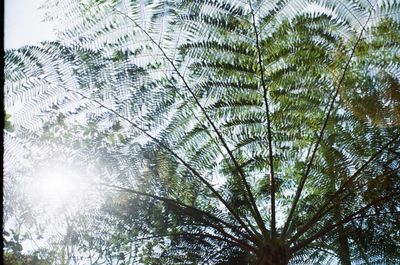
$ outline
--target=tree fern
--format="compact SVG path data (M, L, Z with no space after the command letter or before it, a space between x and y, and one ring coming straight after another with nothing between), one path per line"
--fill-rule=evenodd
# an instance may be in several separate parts
M36 131L51 114L67 119L64 130L74 132L65 144L91 142L76 157L85 156L88 161L99 155L106 161L103 174L108 188L122 192L116 199L122 203L102 221L120 236L116 239L110 234L98 239L97 251L109 251L110 257L127 257L126 246L142 238L148 245L134 250L144 254L137 260L146 264L279 264L329 263L336 259L345 264L360 262L394 264L399 261L398 228L399 189L399 80L398 3L394 1L177 1L49 1L45 3L48 19L56 21L60 42L6 52L5 89L7 110L25 104L12 114L14 126ZM81 136L91 125L98 138L89 139ZM133 211L123 208L134 202L126 194L140 201ZM73 120L82 122L77 127L68 125ZM141 221L132 220L136 213ZM110 244L108 249L102 250L104 244Z

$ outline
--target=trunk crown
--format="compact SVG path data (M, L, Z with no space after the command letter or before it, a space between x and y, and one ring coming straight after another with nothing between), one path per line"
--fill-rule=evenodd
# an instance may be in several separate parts
M289 260L289 250L287 246L286 245L278 244L269 244L264 247L262 251L259 255L259 259L258 260L257 265L287 265Z

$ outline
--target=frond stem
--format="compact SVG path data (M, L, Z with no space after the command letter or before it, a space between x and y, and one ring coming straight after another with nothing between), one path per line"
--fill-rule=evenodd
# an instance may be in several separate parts
M135 26L139 28L162 53L164 58L169 62L173 69L182 81L187 90L190 94L194 100L196 104L200 109L218 137L220 141L224 147L237 170L245 187L247 194L246 198L250 203L252 213L259 226L261 225L260 230L264 226L262 219L257 207L252 193L249 185L246 180L244 172L237 161L221 133L206 111L193 91L188 84L186 80L177 68L173 61L169 57L165 52L163 48L152 38L148 32L135 21L124 13L118 10L115 10L119 13L126 17L133 22Z
M330 225L327 226L318 232L306 239L300 242L296 245L291 248L290 249L291 254L305 247L312 242L317 239L323 236L332 231L336 228L347 223L352 221L357 215L362 213L369 209L371 207L385 201L396 197L400 195L400 192L395 192L381 198L377 199L363 207L357 211L347 216L340 221L334 224Z
M243 219L248 222L247 223L250 228L254 233L254 235L258 235L259 233L253 225L247 218L243 216ZM206 134L214 141L218 141L218 139L215 139L212 135L211 133L205 125L202 125L202 128L204 128ZM200 123L200 120L195 113L191 109L191 113L194 118ZM219 151L222 156L224 156L224 154L222 150L220 145L217 145ZM184 98L182 94L178 91L176 91L179 97L183 100L184 100ZM224 163L229 167L231 166L228 161L224 159ZM169 79L169 83L176 88L175 84L170 80Z
M301 179L298 187L296 191L295 197L291 206L287 220L286 220L282 234L282 237L285 237L291 221L305 184L316 156L317 151L324 135L326 127L327 127L330 116L334 108L337 97L338 97L341 86L351 62L354 55L355 51L359 44L361 40L367 24L371 16L371 11L369 16L360 33L357 40L354 45L352 49L348 60L347 61L342 74L337 84L335 92L331 101L322 127L319 134L316 142L313 149L310 160L303 175Z
M90 100L124 120L129 123L129 124L143 133L161 147L167 151L180 162L199 179L202 183L206 185L207 187L218 199L228 210L235 218L248 233L255 239L257 238L247 226L240 217L221 195L217 192L211 184L198 172L189 164L175 152L169 147L161 141L150 134L145 130L135 123L131 121L114 110L106 106L102 103L97 100L90 98L79 92L68 89L66 90L77 94L86 99Z
M398 139L399 139L400 135L399 135L386 144L379 150L368 159L354 174L345 181L333 195L329 197L314 216L294 235L290 241L292 242L296 240L304 233L309 229L317 222L327 213L336 206L334 205L326 209L327 206L337 199L340 194L348 187L350 186L366 167L378 157L381 153ZM343 197L342 200L343 202Z
M185 237L195 237L206 238L210 238L226 242L230 244L239 245L237 246L243 247L245 247L237 243L215 235L213 235L206 233L195 233L183 232L181 233L167 233L156 235L154 235L143 237L134 238L133 241L138 241L147 240L172 236ZM252 252L256 251L254 250L256 249L250 248L251 249L245 248L248 250Z
M271 238L274 239L276 238L276 219L275 198L276 186L275 188L276 183L274 173L273 159L272 138L271 124L270 115L269 105L267 95L267 88L265 78L264 68L259 38L259 35L256 24L256 20L254 11L252 7L251 0L249 0L249 6L251 11L252 17L252 23L255 35L256 41L256 45L258 57L258 63L260 71L261 79L261 83L263 90L263 96L267 121L267 133L269 157L269 182L271 198L270 197L271 209Z
M237 238L226 232L223 228L216 225L216 223L212 223L196 216L192 213L184 210L188 210L187 209L195 211L201 214L201 215L205 215L215 220L228 227L234 231L244 236L251 241L252 239L242 232L231 225L209 213L203 211L195 207L191 206L185 204L172 199L159 196L151 194L144 192L137 191L129 188L126 188L115 185L103 183L98 183L101 185L123 191L135 194L142 196L149 197L163 202L167 204L173 205L186 214L191 215L193 219L196 219L205 224L209 226L214 228L221 233L232 240L243 246L247 246L249 248L254 248L248 244L244 241Z

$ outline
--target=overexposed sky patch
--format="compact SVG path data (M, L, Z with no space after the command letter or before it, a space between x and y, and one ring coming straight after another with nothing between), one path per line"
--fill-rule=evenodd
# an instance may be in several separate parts
M47 22L43 22L44 14L43 10L38 9L45 0L4 0L4 49L18 48L25 45L37 45L43 41L56 39L55 35L52 30L52 25Z

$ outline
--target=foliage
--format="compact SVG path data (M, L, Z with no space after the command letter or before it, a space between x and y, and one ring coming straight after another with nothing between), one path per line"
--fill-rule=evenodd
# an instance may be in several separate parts
M54 264L55 258L54 254L48 249L41 249L37 250L30 254L26 254L22 253L23 248L19 241L21 241L19 238L18 232L11 230L12 235L6 231L3 232L3 244L4 248L3 253L3 264L12 265L47 265ZM8 240L7 238L11 236Z
M46 1L47 19L55 22L61 41L5 52L5 103L15 132L35 132L41 139L70 150L74 159L97 166L107 201L100 214L88 214L85 228L75 231L80 253L92 262L156 264L303 264L329 264L335 259L344 264L396 264L400 257L399 233L400 179L400 119L399 4L395 1L326 1L322 0L230 1Z

